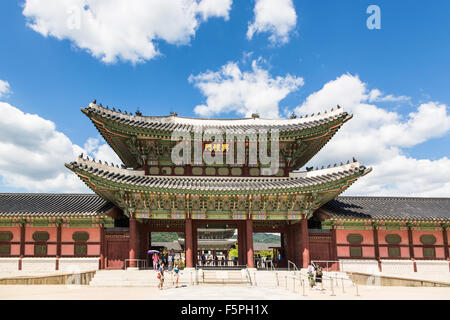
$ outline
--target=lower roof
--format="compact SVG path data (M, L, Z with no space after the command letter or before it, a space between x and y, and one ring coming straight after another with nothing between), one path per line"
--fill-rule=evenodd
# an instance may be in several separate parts
M95 194L57 194L35 193L0 193L0 216L52 216L95 216L104 214L112 208L113 204L103 199Z
M160 192L175 192L188 193L209 192L226 194L246 192L252 193L254 191L267 194L273 193L288 192L297 189L324 186L343 179L350 179L355 176L358 178L370 172L372 168L367 168L356 161L348 164L314 171L296 172L291 173L289 177L231 177L213 176L209 177L185 176L157 176L145 175L144 171L131 170L118 168L79 157L76 161L65 165L71 170L78 174L80 178L85 177L105 181L121 189L134 189L142 191ZM88 186L94 189L92 182Z
M450 220L450 198L436 198L414 197L374 197L352 196L340 196L323 205L321 209L333 217L340 218L387 219L418 220Z
M421 220L450 220L450 198L392 197L339 196L320 208L334 218L384 219ZM114 205L95 194L56 194L34 193L0 193L0 216L94 216L104 214L111 209Z

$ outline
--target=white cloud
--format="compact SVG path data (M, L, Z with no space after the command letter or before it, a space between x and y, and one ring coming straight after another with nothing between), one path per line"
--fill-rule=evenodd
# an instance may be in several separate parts
M68 137L57 130L53 122L42 118L37 115L25 113L10 104L0 101L0 159L0 176L2 185L6 187L17 188L34 192L88 192L89 190L78 177L67 169L64 164L73 161L79 154L84 153L96 158L120 164L120 162L108 145L100 143L99 139L88 139L84 148L72 143Z
M229 13L231 9L232 4L232 0L202 0L198 5L198 12L201 14L204 21L211 17L222 17L226 20L230 19L229 18Z
M297 22L297 15L292 0L257 0L254 9L254 21L249 26L247 33L247 38L252 40L254 33L262 33L266 32L270 34L269 39L272 43L285 43L289 41L289 36L291 32L295 27Z
M84 145L84 150L95 159L101 160L102 162L106 162L110 165L112 164L116 165L118 164L122 164L121 160L108 144L102 142L100 138L89 138Z
M407 96L395 96L391 94L382 96L384 95L383 94L380 90L376 89L370 90L368 102L395 102L397 101L400 102L405 101L403 102L409 101L412 99L411 98Z
M73 161L74 157L82 152L81 148L71 143L70 139L62 133L57 131L53 122L32 114L27 114L7 103L0 102L0 137L0 174L4 186L24 189L31 191L41 191L72 192L86 190L81 181L64 167L64 163Z
M272 118L279 118L279 102L285 98L288 94L298 89L304 82L302 78L293 76L288 74L283 77L279 76L273 77L265 70L260 67L255 59L252 61L252 71L241 71L238 65L233 62L229 62L216 72L209 71L195 76L191 75L188 80L201 90L202 94L206 96L206 104L196 106L194 111L201 116L210 116L221 113L228 113L233 112L246 117L250 117L252 113L259 113L261 117Z
M372 165L374 170L369 174L361 179L348 189L346 194L390 196L412 196L435 197L448 197L450 193L450 160L447 156L437 160L421 159L417 159L397 153Z
M416 159L405 154L404 148L415 146L430 139L445 136L450 130L450 116L448 106L435 102L430 102L419 105L415 111L405 116L396 112L389 111L370 103L374 98L374 90L381 92L377 89L369 91L367 85L356 76L346 74L325 84L322 89L310 95L295 111L299 114L307 114L321 112L338 104L355 116L342 127L335 136L312 160L308 165L318 166L343 160L350 159L354 156L365 165L373 167L373 171L353 185L346 194L381 195L390 195L441 196L450 194L450 160L447 156L436 160Z
M114 63L118 58L135 63L142 62L153 58L159 54L155 41L163 40L171 44L187 44L195 34L201 22L211 17L221 17L227 20L229 16L232 0L130 0L126 1L118 0L60 0L56 1L40 0L25 0L23 15L27 18L29 27L46 37L52 36L60 40L69 39L75 46L86 50L95 57L106 63Z
M8 82L6 81L0 80L0 98L5 97L7 97L11 92L10 86Z

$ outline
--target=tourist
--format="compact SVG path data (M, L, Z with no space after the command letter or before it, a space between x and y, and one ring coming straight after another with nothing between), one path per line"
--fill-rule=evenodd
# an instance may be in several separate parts
M158 288L161 290L163 290L164 276L164 265L163 262L159 268L158 272L157 277L159 280Z
M156 271L158 267L158 261L159 259L157 253L154 253L152 257L153 266L153 270L155 270Z
M174 271L174 275L176 288L178 288L179 274L179 268L178 264L175 264Z
M215 266L219 266L218 261L219 261L217 256L218 255L214 256L214 264Z
M315 278L315 282L318 283L322 283L322 278L323 274L322 269L320 266L317 266L315 272L316 273Z
M167 256L168 264L168 271L171 271L172 269L173 257L170 250L169 251Z
M307 271L309 283L310 284L310 288L313 288L315 286L314 273L314 269L312 265L310 264L308 267L308 271Z
M202 265L205 266L206 264L206 256L202 253L201 259L202 261Z
M164 265L167 265L167 252L168 251L164 250L162 258L162 263L164 263Z

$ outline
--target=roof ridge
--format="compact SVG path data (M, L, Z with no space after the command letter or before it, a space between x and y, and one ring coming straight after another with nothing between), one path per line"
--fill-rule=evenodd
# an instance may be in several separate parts
M206 121L240 121L244 120L267 121L287 121L292 123L296 123L301 122L305 119L311 120L312 119L324 119L340 114L346 113L345 109L337 105L337 108L325 109L322 113L318 112L317 114L313 113L310 115L306 114L299 117L293 118L286 118L274 119L254 117L248 118L228 118L224 119L216 118L200 118L179 116L173 114L165 116L152 116L134 115L131 113L125 113L120 110L120 111L115 110L115 108L103 107L100 102L98 105L95 101L90 103L87 107L81 108L82 112L87 113L89 108L95 109L125 117L131 119L145 120L160 119L181 119ZM300 119L304 119L300 121Z
M410 199L421 200L429 199L442 200L450 200L450 197L435 197L415 196L366 196L338 196L338 197L334 199L344 198L351 199L358 199L356 198L363 199L405 199L412 200Z
M60 192L62 193L47 192L49 193L43 192L0 192L0 196L3 195L62 195L70 195L89 196L99 196L95 193L66 193Z

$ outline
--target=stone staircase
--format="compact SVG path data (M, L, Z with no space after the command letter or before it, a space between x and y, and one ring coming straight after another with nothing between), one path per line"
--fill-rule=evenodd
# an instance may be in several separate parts
M156 287L160 281L157 278L157 272L153 270L98 270L89 284L90 286L105 287ZM193 283L195 278L194 275L181 269L179 280L179 286L187 285ZM164 276L164 287L170 287L175 286L175 283L173 273L165 271Z
M292 286L293 281L292 277L295 273L297 279L302 279L306 285L308 284L306 270L303 269L294 273L294 271L282 270L271 271L250 269L234 270L215 270L192 269L188 270L181 270L179 278L179 286L194 285L224 285L251 286L273 288L286 288ZM158 285L157 272L152 270L98 270L89 284L91 286L114 287L155 287ZM173 273L166 271L165 276L164 287L174 287L175 283ZM349 279L346 273L338 272L324 272L324 277L343 278ZM300 281L296 280L298 286L300 286Z
M293 281L292 277L295 276L297 285L300 285L300 279L308 286L308 278L307 274L306 269L301 269L303 270L297 272L285 270L267 271L262 270L254 271L250 271L253 286L258 286L263 287L274 288L278 287L283 288L292 286ZM324 272L324 278L328 278L339 279L343 278L344 279L349 280L348 274L341 272Z
M243 270L198 270L198 285L208 285L206 284L215 285L250 285L246 270L242 269Z

